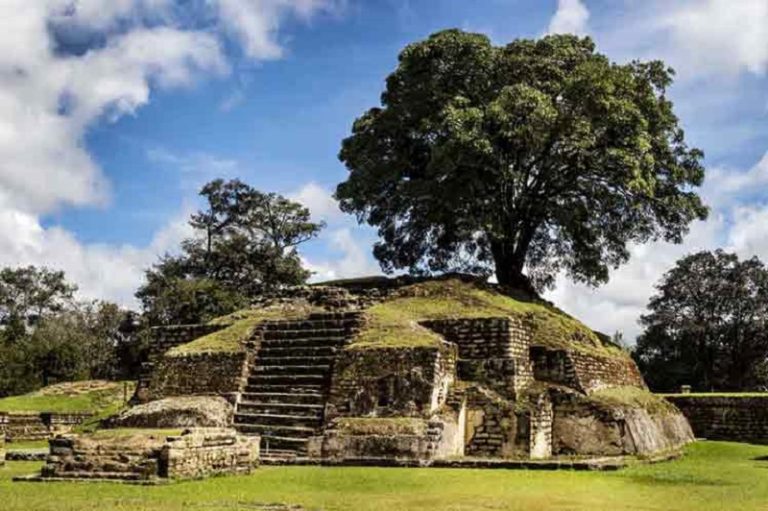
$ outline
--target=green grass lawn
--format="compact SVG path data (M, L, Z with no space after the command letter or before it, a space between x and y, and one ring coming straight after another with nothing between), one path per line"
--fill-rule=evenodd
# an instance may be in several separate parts
M12 475L31 473L39 467L38 463L13 462L0 469L0 508L7 511L20 510L127 510L255 510L260 503L300 504L311 510L385 510L389 511L430 510L579 510L597 511L620 510L718 510L768 510L768 447L732 443L705 442L692 445L684 459L668 463L632 467L618 472L557 472L498 470L295 467L263 467L250 476L226 477L154 487L145 487L100 483L11 483Z

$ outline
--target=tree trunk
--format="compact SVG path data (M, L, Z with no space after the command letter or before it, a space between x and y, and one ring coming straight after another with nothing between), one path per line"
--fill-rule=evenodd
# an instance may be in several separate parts
M525 258L515 254L511 247L506 247L495 242L492 246L492 252L494 259L497 280L500 285L504 287L521 291L535 296L536 292L527 276L522 272L525 264Z

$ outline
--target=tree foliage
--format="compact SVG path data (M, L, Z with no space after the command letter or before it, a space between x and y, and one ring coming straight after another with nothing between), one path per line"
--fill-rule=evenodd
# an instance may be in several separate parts
M485 35L448 30L406 47L399 56L399 66L387 79L381 107L372 108L355 121L351 136L343 141L340 157L351 173L335 192L343 210L378 228L382 240L373 249L385 272L404 267L417 274L455 270L495 273L501 284L528 287L529 277L539 289L551 284L558 271L566 270L573 279L596 285L607 281L609 269L628 260L627 243L659 239L680 242L692 220L705 218L707 210L693 189L703 181L702 152L688 146L666 93L674 73L658 61L618 65L596 51L591 39L559 34L535 40L520 39L502 47L493 46Z
M719 250L715 252L702 252L682 258L662 279L649 303L649 313L641 318L646 330L638 340L634 356L653 390L672 391L688 383L698 390L746 390L763 389L768 383L768 271L760 260L755 257L742 261L735 255Z
M27 325L49 314L61 311L72 299L73 295L77 288L65 280L64 272L32 266L14 268L7 267L0 270L0 322L3 326L3 338L7 341L12 341L20 338L27 333Z
M323 227L322 223L312 222L307 208L282 196L272 193L263 193L238 180L225 181L218 179L205 185L199 194L207 201L207 208L192 215L190 222L195 234L181 242L181 254L177 256L164 256L161 261L146 272L146 283L136 292L152 324L182 323L198 322L230 312L244 305L250 297L281 286L303 284L311 274L303 267L295 247L317 236Z

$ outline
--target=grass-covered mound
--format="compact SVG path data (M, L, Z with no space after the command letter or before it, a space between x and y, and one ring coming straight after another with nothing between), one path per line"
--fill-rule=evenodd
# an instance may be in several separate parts
M88 412L98 415L116 413L123 405L126 394L129 398L134 392L134 383L116 382L97 380L71 382L58 384L49 386L28 394L0 399L0 412L18 413L27 412L44 412L73 413Z
M394 347L434 346L439 344L441 337L418 324L423 321L446 319L464 319L488 317L516 317L525 319L533 330L532 344L558 348L569 348L605 355L619 354L620 350L612 346L605 345L591 329L543 300L515 298L501 293L494 287L481 282L457 278L424 281L400 288L395 297L366 310L366 325L350 346L351 349L364 349Z
M257 307L241 310L212 320L209 324L223 326L222 329L169 350L167 356L183 356L200 353L221 352L240 352L244 350L244 344L253 334L258 325L266 320L291 319L305 317L314 310L311 306L303 302L282 303L264 307Z

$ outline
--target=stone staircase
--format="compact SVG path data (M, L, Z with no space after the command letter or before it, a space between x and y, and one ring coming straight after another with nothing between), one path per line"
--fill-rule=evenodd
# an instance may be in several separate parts
M322 426L334 360L337 350L344 346L359 328L360 316L357 312L314 313L303 320L277 320L263 322L258 334L261 338L257 354L251 367L247 385L242 395L235 414L235 426L242 434L261 434L261 461L267 463L286 462L306 454L307 438L318 434Z

